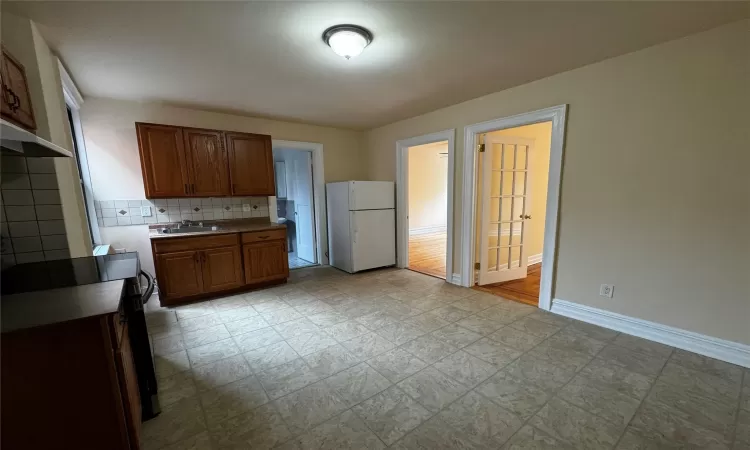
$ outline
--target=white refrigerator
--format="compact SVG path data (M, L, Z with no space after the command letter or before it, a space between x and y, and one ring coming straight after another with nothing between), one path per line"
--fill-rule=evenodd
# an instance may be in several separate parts
M375 268L396 265L395 221L395 190L393 182L366 181L348 181L327 184L328 237L329 241L329 257L330 265L350 273Z

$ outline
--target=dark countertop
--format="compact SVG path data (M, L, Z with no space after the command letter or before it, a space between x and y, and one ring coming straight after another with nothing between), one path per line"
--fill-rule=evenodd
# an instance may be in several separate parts
M118 280L53 289L28 292L11 295L2 295L2 307L1 328L3 333L101 315L114 313L118 311L126 280Z
M158 239L181 238L187 237L211 235L231 234L247 232L263 231L281 229L286 229L286 225L269 222L269 218L246 219L214 220L210 221L208 220L201 222L206 226L216 225L220 229L213 231L206 231L183 233L173 233L167 234L159 233L158 229L172 227L176 224L158 224L149 226L149 239Z

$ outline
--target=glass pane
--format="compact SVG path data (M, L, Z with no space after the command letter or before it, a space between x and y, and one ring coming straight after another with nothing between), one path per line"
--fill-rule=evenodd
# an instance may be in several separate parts
M489 218L490 222L495 222L500 220L500 210L501 198L490 198L489 203L490 201L490 207Z
M492 150L493 154L492 155L493 160L492 163L492 169L497 170L501 169L502 160L503 156L503 144L492 144Z
M498 217L500 221L507 221L511 220L511 207L513 200L512 198L502 198L502 209L501 213Z
M497 240L498 230L500 226L499 224L495 223L490 223L488 229L487 235L488 239L488 244L491 248L491 246L496 246L497 244Z
M518 148L516 158L516 169L526 169L527 160L528 146L523 145L519 145Z
M511 195L513 192L513 178L514 172L517 176L519 173L510 171L505 171L502 181L502 195Z
M505 151L503 157L504 162L503 167L504 170L510 170L514 168L514 145L505 145Z
M508 241L508 245L512 245L517 244L520 242L520 226L519 228L520 223L510 223L510 235Z
M498 171L492 171L491 176L490 196L497 196L501 195L500 188L500 181L503 174Z
M498 252L498 248L489 248L488 253L488 271L497 271Z
M527 174L526 172L515 172L516 177L515 178L515 184L516 188L515 193L518 195L523 195L527 192L525 190L527 186L525 182Z
M509 247L501 247L499 250L499 255L498 264L500 269L505 269L507 266L509 253L508 251Z
M510 268L516 268L520 267L520 263L521 251L522 247L518 246L514 247L511 247L511 264Z
M523 213L524 215L524 211L525 197L514 197L512 202L513 206L513 215L512 220L520 220Z

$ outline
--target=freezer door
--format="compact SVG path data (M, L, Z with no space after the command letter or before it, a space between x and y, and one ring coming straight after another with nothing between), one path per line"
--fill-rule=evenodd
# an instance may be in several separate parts
M353 211L358 210L389 209L395 208L395 190L393 182L367 181L350 181L349 184L350 191L349 196L349 209Z
M356 272L379 267L391 266L395 264L395 209L390 209L378 210L350 211L352 243L352 272Z

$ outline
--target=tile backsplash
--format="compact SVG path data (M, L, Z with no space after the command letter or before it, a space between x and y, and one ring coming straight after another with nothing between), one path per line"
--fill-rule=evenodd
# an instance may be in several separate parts
M0 208L0 243L2 268L19 263L38 262L70 257L57 178L53 158L27 158L20 156L3 155L0 161L2 204Z
M177 222L184 220L215 220L262 217L269 217L268 202L268 197L230 197L220 198L195 198L140 200L95 200L95 208L98 225L102 227L122 226ZM150 209L151 215L143 215Z

